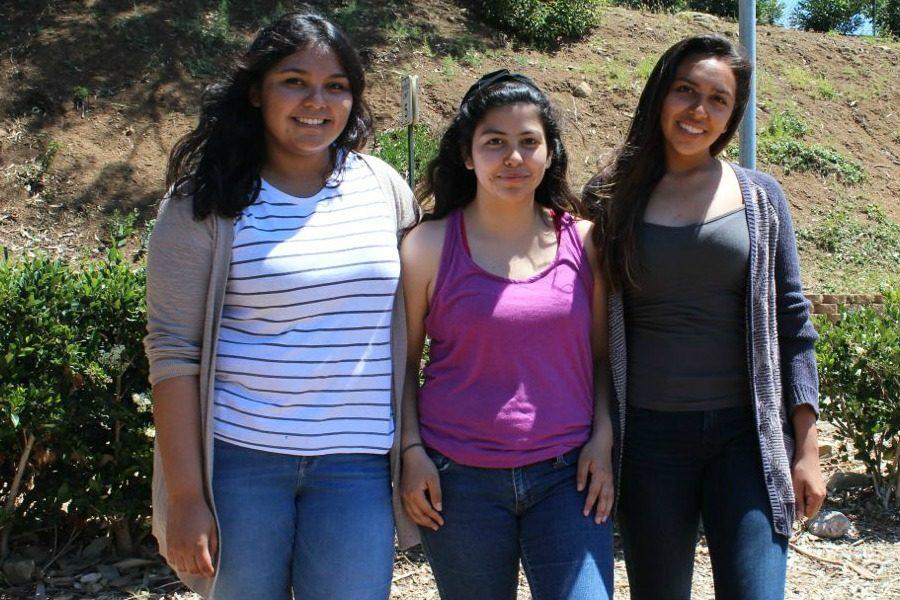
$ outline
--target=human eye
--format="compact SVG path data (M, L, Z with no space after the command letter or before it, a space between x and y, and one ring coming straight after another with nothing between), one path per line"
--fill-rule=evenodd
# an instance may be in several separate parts
M300 78L295 76L291 76L284 79L283 81L286 85L291 86L304 86L304 81Z
M328 84L328 88L335 91L345 91L349 89L349 83L344 81L333 81Z
M503 144L503 139L498 137L490 137L485 139L484 143L488 146L499 146Z
M538 146L542 143L542 139L536 137L527 137L523 139L523 144L530 147L534 147Z

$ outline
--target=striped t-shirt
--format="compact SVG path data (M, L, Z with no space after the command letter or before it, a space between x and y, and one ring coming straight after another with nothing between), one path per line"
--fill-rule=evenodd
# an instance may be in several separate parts
M229 443L266 451L298 455L316 455L336 453L387 453L395 435L391 409L391 312L400 270L392 208L364 161L350 153L337 186L327 186L310 199L289 196L264 181L258 199L235 220L233 251L217 348L214 417L214 436Z

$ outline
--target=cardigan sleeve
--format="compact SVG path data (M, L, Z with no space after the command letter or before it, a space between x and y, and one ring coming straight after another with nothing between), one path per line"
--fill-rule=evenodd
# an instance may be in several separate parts
M775 278L778 336L783 391L789 414L797 405L808 404L819 415L818 392L818 377L815 353L815 344L818 337L809 313L809 303L803 294L797 245L788 202L781 187L773 177L763 174L757 174L758 181L764 188L771 203L777 214L778 226L775 261Z
M198 374L200 370L200 355L213 251L213 239L210 218L200 221L193 219L191 197L171 194L161 202L159 213L149 243L147 263L147 333L144 343L149 362L149 378L152 385L173 377Z

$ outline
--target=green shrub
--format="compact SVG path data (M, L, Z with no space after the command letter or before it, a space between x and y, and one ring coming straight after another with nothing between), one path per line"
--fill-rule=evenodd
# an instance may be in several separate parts
M761 137L759 147L760 155L766 162L782 166L786 172L797 171L804 172L811 171L819 174L824 177L835 176L839 181L849 184L858 184L864 180L864 171L860 165L846 158L835 150L818 145L809 145L793 139L773 139Z
M879 35L888 36L892 36L895 38L900 38L900 0L881 0L877 5L875 13L875 21Z
M886 296L883 315L868 307L842 312L839 323L819 322L820 339L817 345L817 355L823 416L835 425L839 436L845 440L851 441L856 452L855 457L863 462L872 477L876 493L885 508L889 507L892 496L894 506L900 506L900 473L897 468L900 457L900 289Z
M840 181L847 184L856 184L861 182L865 175L861 166L832 149L818 145L805 143L802 139L809 129L805 122L797 115L788 109L774 114L768 125L759 134L758 147L760 158L770 164L779 165L787 171L814 172L824 177L834 176Z
M689 0L689 9L732 19L737 19L739 15L739 0ZM756 0L756 19L758 24L774 24L782 16L784 9L783 3L778 0Z
M386 131L376 137L374 154L389 163L399 172L405 176L408 174L408 138L407 127ZM427 126L418 122L414 127L413 142L413 148L415 156L414 164L416 181L419 181L424 174L426 165L437 155L440 139L432 134Z
M76 267L46 258L0 261L0 477L0 506L12 508L0 515L4 543L13 527L25 531L52 528L67 529L92 524L113 529L121 551L129 552L132 532L145 521L149 511L152 430L146 362L141 343L145 325L144 291L145 277L142 269L134 270L115 245L104 260L88 262ZM17 490L12 489L15 479L21 482ZM20 461L25 466L16 478Z
M524 42L531 43L541 47L552 47L562 40L573 40L582 38L596 25L603 0L491 0L493 1L480 3L480 9L486 21L497 28L510 34Z
M850 34L857 30L862 24L864 19L861 13L864 8L864 0L800 0L793 12L791 18L791 23L801 29L824 32L833 30L843 34Z

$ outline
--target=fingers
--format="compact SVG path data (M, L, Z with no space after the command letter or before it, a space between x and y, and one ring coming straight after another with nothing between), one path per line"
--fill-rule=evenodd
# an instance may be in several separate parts
M600 496L596 512L596 521L598 524L603 523L608 519L614 502L614 488L611 477L603 486Z
M418 490L404 496L404 507L409 517L418 525L436 530L443 524L443 519L440 514L436 511L426 496L424 490Z
M431 501L431 505L438 511L442 510L442 494L439 477L433 477L426 481L429 497ZM440 524L443 524L442 520Z
M600 524L606 521L610 513L614 499L612 477L610 473L597 467L592 461L587 460L583 462L579 460L578 470L579 490L583 490L587 479L591 478L582 512L585 517L589 516L591 511L595 509L595 523ZM582 481L582 466L585 470Z
M577 489L579 492L584 490L586 485L591 461L589 457L584 452L580 453L577 465L576 482ZM589 509L586 503L585 516L589 513Z
M197 574L207 577L212 577L214 573L214 568L210 543L205 535L197 546L195 552L195 558L197 570Z
M819 511L825 499L825 494L819 490L814 488L811 486L807 486L807 493L805 497L805 513L808 518L813 518Z

